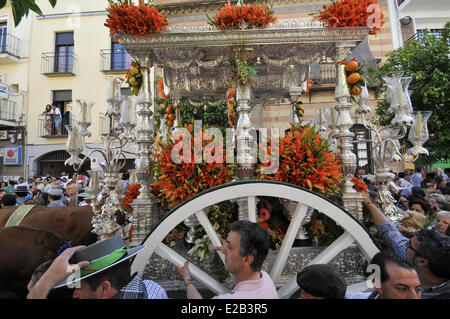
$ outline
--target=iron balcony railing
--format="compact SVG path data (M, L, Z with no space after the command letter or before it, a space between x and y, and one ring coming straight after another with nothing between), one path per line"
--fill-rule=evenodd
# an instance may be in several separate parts
M67 125L71 125L72 121L70 113L66 113L62 115L61 127L60 125L59 130L56 126L56 122L51 117L47 117L44 115L40 115L39 120L39 136L47 138L62 137L68 137L68 132L65 126Z
M9 121L16 121L16 114L15 112L17 108L17 104L16 102L4 99L0 99L0 120Z
M114 72L127 71L130 67L131 57L126 50L122 49L117 49L113 50L109 49L100 50L101 64L101 72L107 73L110 72Z
M426 33L424 30L418 30L416 34L415 34L405 41L406 42L410 41L415 40L421 41L424 36ZM441 38L442 38L442 29L431 29L427 32L430 35L434 35L437 40Z
M0 36L0 53L5 53L18 58L20 57L20 41L21 40L9 33L7 33L5 37L5 35Z
M68 75L76 75L77 62L78 62L76 53L70 52L60 53L54 52L47 53L42 53L41 62L41 74L49 76Z

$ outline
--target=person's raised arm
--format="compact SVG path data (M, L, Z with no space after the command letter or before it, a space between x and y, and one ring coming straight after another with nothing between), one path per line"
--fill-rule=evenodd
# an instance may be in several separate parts
M85 246L75 246L77 247L69 248L62 252L52 263L49 268L36 283L28 294L27 299L46 299L48 294L53 287L60 282L69 276L73 272L75 271L77 265L81 269L89 265L89 261L83 261L75 265L70 265L69 260L76 251L84 247Z
M191 277L190 272L188 266L190 261L186 261L183 267L178 267L176 266L177 271L184 281L185 283L187 295L187 299L204 299L195 287L191 279Z
M382 213L372 200L370 196L371 195L367 193L365 199L363 200L363 204L367 207L371 215L375 225L378 229L378 226L384 222L388 221L387 217Z

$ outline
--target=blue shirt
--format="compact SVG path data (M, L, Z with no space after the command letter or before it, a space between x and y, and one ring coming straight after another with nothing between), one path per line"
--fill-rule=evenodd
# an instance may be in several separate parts
M66 206L61 200L57 200L52 202L48 204L47 203L47 207L66 207Z
M391 249L394 254L403 259L406 260L406 256L407 244L410 239L402 235L395 224L389 221L381 223L378 227L378 233L380 237Z
M416 173L411 176L410 182L412 186L412 187L416 187L421 188L421 183L423 179L422 174L420 173Z

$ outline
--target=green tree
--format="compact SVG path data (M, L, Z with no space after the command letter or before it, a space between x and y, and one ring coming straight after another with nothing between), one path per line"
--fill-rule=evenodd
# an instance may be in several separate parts
M411 98L414 111L433 111L428 123L430 138L424 145L430 152L430 156L420 160L428 164L444 159L450 159L450 126L448 122L450 118L450 67L449 44L450 22L447 22L439 39L427 32L421 39L408 41L404 46L390 53L386 62L382 67L375 71L374 81L376 97L381 98L378 103L376 112L379 118L376 124L385 125L389 124L394 115L387 112L389 105L384 95L382 76L398 70L404 71L404 76L412 76L412 81L408 89L412 91Z
M13 16L14 18L15 26L18 26L23 16L28 16L29 10L31 10L35 12L40 15L42 15L42 12L38 5L37 5L35 0L0 0L0 9L6 6L7 2L10 1L11 3ZM49 0L50 4L54 7L56 6L57 0Z

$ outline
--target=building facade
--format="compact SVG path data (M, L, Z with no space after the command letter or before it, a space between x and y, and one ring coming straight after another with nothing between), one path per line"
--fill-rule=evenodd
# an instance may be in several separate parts
M0 146L22 146L22 165L10 166L3 166L3 175L27 175L52 173L54 176L69 168L64 167L64 161L70 156L66 153L67 131L65 125L70 125L72 120L76 119L78 110L77 99L86 99L95 102L92 112L92 124L89 129L93 135L85 141L94 146L101 147L103 134L109 130L104 112L107 108L106 98L107 76L112 75L125 76L131 58L119 44L113 42L105 25L107 0L68 2L60 0L53 9L47 0L36 1L44 14L40 17L31 11L28 18L24 18L18 28L13 28L12 14L9 5L0 11L0 31L4 21L8 29L7 34L19 39L21 52L18 56L8 53L9 57L0 56L0 72L2 83L8 84L11 92L9 100L2 99L2 113L4 104L16 103L14 120L10 121L0 118ZM207 24L206 14L212 16L228 1L194 0L185 1L165 0L156 2L164 5L170 25L190 25ZM321 65L322 79L315 84L308 95L301 96L305 106L305 119L315 119L317 108L334 106L334 61L329 61L328 65ZM376 60L380 61L396 47L392 12L396 12L392 0L380 0L386 21L378 36L369 36L368 43L371 53ZM317 10L330 1L300 0L274 0L273 9L280 22L291 20L311 20L309 13ZM288 103L263 107L254 107L251 116L254 127L278 127L283 130L289 127L290 112ZM61 125L56 128L54 120L49 126L44 113L47 104L55 104L61 114ZM127 85L123 84L122 95L130 94ZM7 138L2 140L1 131L7 131ZM374 109L376 102L372 98L369 104ZM129 156L131 169L133 156Z

